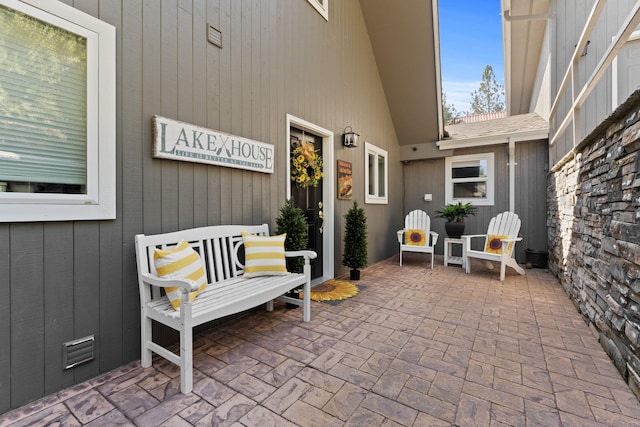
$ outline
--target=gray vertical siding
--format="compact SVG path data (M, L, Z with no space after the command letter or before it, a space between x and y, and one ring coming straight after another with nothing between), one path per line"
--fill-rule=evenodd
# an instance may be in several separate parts
M520 142L516 144L515 211L523 219L520 233L524 240L516 245L516 257L519 262L525 262L525 249L546 250L546 186L548 155L546 140L538 142ZM435 212L445 204L445 158L433 159L409 162L404 167L404 207L405 213L415 209L422 209L432 217L432 229L439 233L440 237L436 249L437 253L443 254L443 239L447 236L444 227L445 220L435 217ZM476 215L465 219L465 234L484 234L491 219L499 213L509 210L509 197L508 144L454 150L454 155L460 155L495 152L495 202L493 206L480 206ZM425 202L422 197L426 193L431 193L434 199L430 202ZM398 229L402 228L402 219L398 224Z
M403 183L396 138L358 0L332 1L328 23L306 1L272 0L173 0L64 1L115 26L117 41L117 219L112 221L0 224L0 281L4 298L0 298L0 341L10 345L0 346L0 413L139 358L139 305L133 238L136 233L150 234L209 224L268 223L272 226L286 195L286 114L291 114L335 132L335 158L353 162L355 198L366 209L369 220L369 262L375 262L396 253L395 230L403 218L402 205ZM152 115L160 115L275 145L275 174L264 174L198 164L152 159ZM349 124L364 139L389 152L389 205L364 205L364 144L358 149L342 149L341 132ZM96 360L67 371L62 371L61 343L92 334L96 336ZM347 273L341 265L343 217L352 202L335 200L335 275ZM222 31L222 50L206 41L207 22Z
M10 258L9 254L10 242L10 226L6 225L0 225L0 291L3 295L0 299L0 338L5 343L10 343L11 335L11 300L9 292L10 290ZM10 407L11 399L11 358L12 346L7 344L0 346L0 413L4 412Z
M556 18L551 22L555 27L552 52L553 70L551 93L555 96L565 74L572 55L594 3L594 0L564 0L552 2L551 12ZM579 59L577 67L577 91L580 91L599 63L635 2L634 0L607 1L589 39L587 54ZM577 144L594 130L596 126L612 113L612 72L610 68L601 79L582 107L579 115L580 123ZM573 149L574 144L571 124L559 141L549 148L551 166L558 162L562 157ZM571 83L563 96L555 117L549 118L552 131L560 124L571 107Z
M524 142L516 144L516 163L515 208L522 221L521 232L524 240L517 244L517 258L519 262L524 262L524 253L527 248L538 251L547 251L546 218L547 206L546 201L547 197L547 183L549 167L548 162L548 141L537 141L535 142Z

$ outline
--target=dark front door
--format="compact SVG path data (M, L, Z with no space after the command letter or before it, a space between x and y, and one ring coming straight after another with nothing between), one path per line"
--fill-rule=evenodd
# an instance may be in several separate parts
M313 280L323 275L323 212L322 193L323 179L321 178L314 183L309 183L299 182L296 180L291 180L291 194L295 205L303 211L307 220L308 232L308 249L314 250L318 255L316 259L311 261L312 275ZM307 149L307 153L310 153L309 148L313 148L313 151L322 156L322 138L305 132L292 126L290 130L291 139L290 143L291 157L294 158L294 149L302 143ZM320 170L308 167L306 175L311 178L312 174ZM309 159L305 158L301 164L305 165L309 163Z

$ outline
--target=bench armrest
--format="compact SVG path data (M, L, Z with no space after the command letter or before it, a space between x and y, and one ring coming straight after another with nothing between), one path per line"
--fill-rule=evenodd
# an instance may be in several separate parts
M151 285L163 288L172 287L180 287L182 292L192 292L197 290L199 286L195 281L188 279L169 279L159 278L155 276L148 274L140 274L140 277L143 282Z
M285 251L285 257L297 257L301 256L305 258L306 259L314 259L317 257L317 253L315 251L307 250L300 250L296 251Z

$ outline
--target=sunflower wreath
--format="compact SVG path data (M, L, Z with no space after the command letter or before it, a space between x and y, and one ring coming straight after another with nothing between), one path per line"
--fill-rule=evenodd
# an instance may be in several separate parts
M323 176L323 162L322 158L317 151L313 149L313 144L305 141L299 141L298 143L294 143L291 158L291 180L295 183L298 188L317 187Z

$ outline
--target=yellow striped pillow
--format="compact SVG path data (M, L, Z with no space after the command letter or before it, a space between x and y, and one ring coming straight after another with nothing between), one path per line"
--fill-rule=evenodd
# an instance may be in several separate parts
M154 262L159 277L171 279L190 279L195 281L199 286L197 290L190 293L189 300L193 301L197 295L205 289L207 285L207 279L198 253L190 247L186 241L182 240L176 247L169 249L156 249L154 253ZM181 305L181 293L179 287L169 287L164 289L173 307L176 311Z
M260 276L283 275L287 274L284 250L284 243L286 238L286 234L282 234L277 236L259 236L244 232L242 232L242 236L245 250L245 260L244 277L248 278Z

